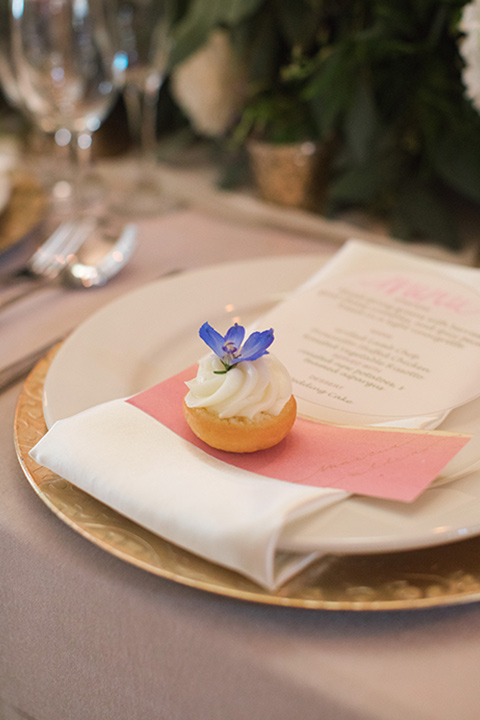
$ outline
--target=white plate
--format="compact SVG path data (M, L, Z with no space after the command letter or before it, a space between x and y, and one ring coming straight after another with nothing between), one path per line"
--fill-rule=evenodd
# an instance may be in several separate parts
M198 337L198 328L206 320L222 331L236 320L248 325L312 274L325 262L325 256L308 256L302 255L224 264L198 270L150 284L113 302L88 319L66 341L54 359L47 376L44 391L44 413L49 428L55 421L99 403L133 394L169 377L198 359L204 352L204 345ZM466 476L446 485L433 486L412 504L353 497L316 515L299 526L291 525L284 534L284 545L303 551L313 549L342 553L380 552L425 547L480 534L480 472ZM475 464L480 456L480 422L474 422L480 414L473 402L453 412L448 421L449 428L462 431L462 423L478 434L467 446L471 446L465 465Z

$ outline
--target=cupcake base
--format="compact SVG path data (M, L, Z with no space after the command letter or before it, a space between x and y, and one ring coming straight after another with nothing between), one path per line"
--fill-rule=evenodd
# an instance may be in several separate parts
M205 408L189 408L184 401L183 406L184 414L188 424L196 436L213 448L230 452L243 453L248 453L269 448L279 443L290 431L295 421L296 415L296 402L293 394L278 416L265 413L259 413L252 419L242 417L220 418Z

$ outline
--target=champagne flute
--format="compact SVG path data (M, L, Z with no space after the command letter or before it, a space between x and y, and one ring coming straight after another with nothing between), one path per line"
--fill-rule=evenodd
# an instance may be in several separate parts
M52 197L56 210L64 206L70 212L80 212L84 199L81 194L84 187L82 181L83 169L89 162L92 136L109 112L117 95L119 79L114 60L114 54L107 29L104 4L99 0L11 0L11 45L17 92L26 113L45 133L53 134L57 145L69 148L70 156L63 180L55 184Z
M158 102L166 71L170 47L170 13L171 6L169 0L113 0L115 15L115 24L113 31L117 62L122 63L124 68L124 87L123 91L129 127L138 154L133 188L122 201L122 209L129 214L140 215L156 214L162 210L161 190L155 176L155 169L157 140L156 133Z

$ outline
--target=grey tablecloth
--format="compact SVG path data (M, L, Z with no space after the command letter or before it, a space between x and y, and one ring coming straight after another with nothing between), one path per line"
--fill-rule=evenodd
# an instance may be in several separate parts
M102 551L67 527L50 512L27 484L15 456L12 434L13 416L20 388L18 384L0 397L0 718L29 717L39 720L301 720L477 720L480 710L480 604L418 611L367 613L297 610L244 603L184 587L143 572ZM0 366L64 331L115 296L170 269L192 267L231 259L280 254L314 253L333 248L319 240L214 221L198 213L181 212L168 217L140 223L140 247L127 271L104 290L82 294L51 289L6 312L0 319Z

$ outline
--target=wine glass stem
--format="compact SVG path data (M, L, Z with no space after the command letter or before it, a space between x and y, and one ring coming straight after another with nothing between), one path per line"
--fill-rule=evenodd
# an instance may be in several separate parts
M75 133L71 141L74 145L73 150L73 161L79 170L80 182L84 174L92 165L92 133L84 129L80 135Z
M129 126L136 146L139 153L140 179L144 172L151 173L155 164L156 140L157 106L159 97L160 87L151 90L133 84L126 87L125 101Z
M87 132L81 132L82 139L79 143L79 133L73 133L67 147L63 148L58 147L57 177L53 187L54 210L60 214L78 215L84 210L84 191L85 179L91 160L91 138ZM60 150L66 151L62 158Z

